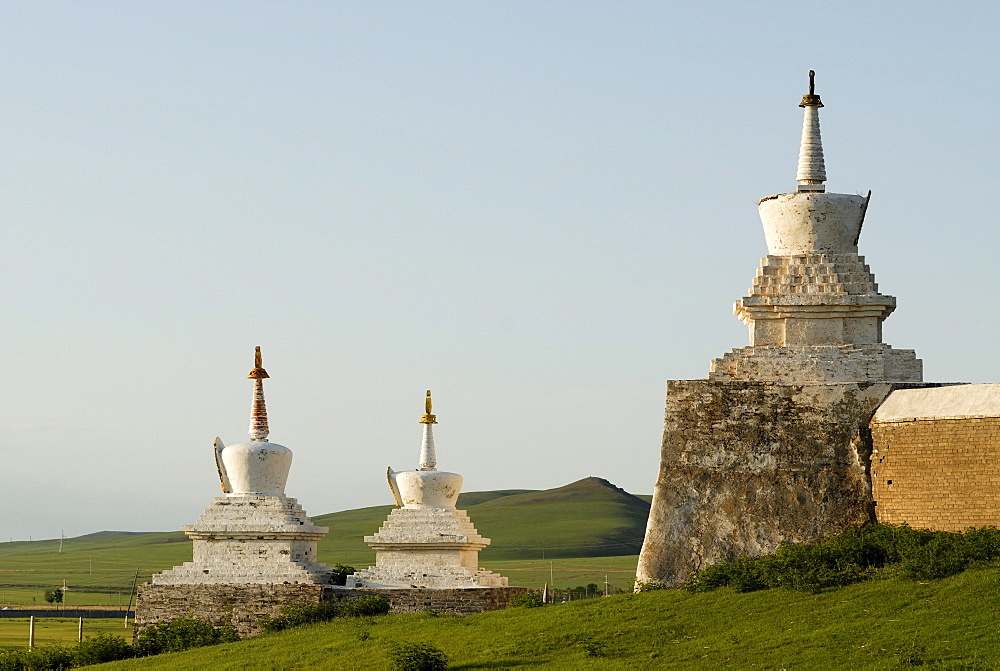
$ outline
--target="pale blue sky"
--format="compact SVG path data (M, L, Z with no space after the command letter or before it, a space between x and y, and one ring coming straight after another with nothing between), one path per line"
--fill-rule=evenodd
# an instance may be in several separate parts
M416 466L424 388L435 391L440 468L463 473L467 489L548 488L597 474L635 493L651 492L656 477L665 380L705 377L710 359L747 343L746 328L730 315L766 251L756 212L757 198L792 189L807 70L817 70L830 191L875 192L860 244L884 292L898 297L898 310L885 324L886 341L923 357L928 381L1000 381L994 302L999 234L995 214L1000 6L994 2L941 3L297 2L52 2L1 0L0 5L0 273L3 294L0 477L4 500L0 538L55 537L107 529L164 530L191 523L219 490L209 447L216 434L228 443L246 440L253 346L263 346L273 439L296 452L288 489L311 514L391 502L383 471Z

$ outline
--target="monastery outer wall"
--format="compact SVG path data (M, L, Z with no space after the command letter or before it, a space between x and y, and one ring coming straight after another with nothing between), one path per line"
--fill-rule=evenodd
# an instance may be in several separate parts
M875 519L868 471L872 446L868 425L877 407L895 388L929 386L922 383L852 383L796 384L691 380L668 382L664 430L659 473L637 571L637 582L677 586L693 571L739 556L759 556L775 552L782 543L811 541Z
M521 587L451 589L349 589L331 586L300 584L250 585L155 585L147 583L139 586L135 625L136 632L154 623L169 621L183 617L197 617L211 621L214 625L233 624L242 638L260 633L258 621L261 616L277 616L285 605L295 602L312 603L367 594L382 594L390 603L390 613L413 612L430 610L463 614L468 614L507 608L512 596L529 591Z
M872 459L872 481L876 515L880 522L895 524L906 523L913 527L957 532L973 526L1000 525L1000 417L946 418L887 422L873 421L871 426L874 448Z

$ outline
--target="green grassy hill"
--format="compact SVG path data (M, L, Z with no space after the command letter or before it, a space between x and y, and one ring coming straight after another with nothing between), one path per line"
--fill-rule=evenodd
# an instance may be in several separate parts
M467 511L478 531L493 542L479 555L484 563L499 560L634 555L640 551L650 504L601 478L591 477L558 488L540 491L510 490L464 494L459 497L458 507ZM394 506L379 506L333 513L314 517L314 523L330 527L330 533L319 543L320 561L358 566L373 563L375 554L363 541L363 536L375 534Z
M390 646L402 642L427 642L448 653L452 669L536 667L575 669L779 669L899 669L914 666L976 670L995 669L1000 658L1000 638L996 631L996 614L1000 608L1000 570L992 567L968 571L943 581L924 584L888 578L815 594L778 589L742 594L727 589L695 594L674 590L593 599L530 609L519 608L463 617L429 613L334 621L236 643L108 665L112 669L212 668L217 671L244 669L249 659L257 669L387 669Z
M569 584L603 583L605 574L613 584L623 586L632 580L622 563L635 565L634 559L619 560L614 557L639 553L650 504L599 478L588 478L562 487L545 491L507 490L461 494L459 508L466 510L482 535L492 539L492 545L481 552L481 560L486 567L502 570L509 567L518 572L512 583L533 586L551 578L556 570L564 574L558 583L573 579L584 581ZM65 540L63 554L58 553L59 540L0 543L0 604L44 606L43 591L68 583L67 606L92 605L118 606L120 593L128 596L137 567L140 583L149 579L151 574L191 560L191 544L181 532L147 533L105 531ZM375 554L362 539L376 532L393 507L378 506L316 516L314 522L331 530L319 543L319 560L329 564L341 563L361 568L374 563ZM603 565L590 562L564 563L561 558L610 557ZM553 558L562 565L549 565Z
M601 478L591 477L559 488L498 498L469 508L469 513L481 534L492 539L492 545L481 552L482 561L506 559L585 557L638 554L643 540L650 504Z

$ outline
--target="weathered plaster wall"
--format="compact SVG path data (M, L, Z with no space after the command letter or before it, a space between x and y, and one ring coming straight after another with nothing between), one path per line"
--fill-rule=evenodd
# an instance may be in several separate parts
M876 408L894 388L913 385L894 383L859 384L855 383L797 384L695 380L668 382L664 432L660 468L637 572L637 581L677 585L693 570L738 556L762 555L775 551L782 543L813 540L874 519L868 471L871 442L868 424Z

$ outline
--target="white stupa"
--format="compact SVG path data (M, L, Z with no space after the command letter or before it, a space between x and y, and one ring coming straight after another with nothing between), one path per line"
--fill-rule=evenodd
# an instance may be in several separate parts
M424 426L419 466L416 470L397 472L388 469L388 481L397 505L375 535L365 537L364 541L377 551L376 565L348 577L347 587L394 588L430 588L435 589L458 588L507 587L507 578L478 567L478 554L491 540L479 535L466 512L455 509L464 479L460 474L438 471L432 426L438 422L432 412L431 392L427 391L424 414L420 421Z
M880 293L867 263L858 253L858 243L871 194L866 196L826 192L826 171L820 132L819 111L823 104L815 92L814 73L810 71L809 93L801 99L804 116L798 163L796 192L764 197L758 206L769 254L761 263L748 295L735 302L734 314L750 328L750 346L736 349L711 363L710 381L765 381L789 383L824 383L921 382L923 365L911 349L894 349L882 340L882 323L896 308L896 298Z
M332 570L317 561L317 542L329 529L313 525L295 498L285 497L285 486L292 459L292 452L287 447L266 441L269 433L262 381L269 376L262 366L260 348L256 347L255 368L247 375L254 383L249 442L225 447L217 437L214 445L216 463L224 496L216 498L195 524L182 527L186 535L193 540L193 561L155 575L152 580L154 585L216 584L228 585L269 584L328 584Z

